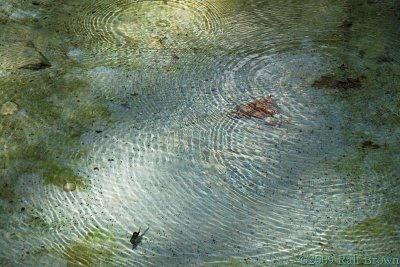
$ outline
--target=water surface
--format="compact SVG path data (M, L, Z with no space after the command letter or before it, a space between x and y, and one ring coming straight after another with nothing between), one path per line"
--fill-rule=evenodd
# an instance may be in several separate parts
M332 256L336 265L341 254L377 257L399 257L399 156L400 120L399 67L400 3L396 1L268 1L264 0L166 1L62 1L40 0L23 4L18 1L7 0L0 5L0 145L1 266L303 266L299 260L303 256ZM236 107L270 96L280 111L271 118L235 118L228 116ZM148 230L134 249L128 239L140 228ZM68 193L63 190L64 183L74 183L77 189Z

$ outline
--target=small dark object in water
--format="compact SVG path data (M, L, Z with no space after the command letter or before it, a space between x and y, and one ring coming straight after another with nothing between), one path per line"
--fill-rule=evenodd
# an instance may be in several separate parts
M131 239L130 237L130 241L134 246L138 240L140 236L139 236L141 228L142 227L140 227L138 232L133 232Z
M361 80L365 78L365 76L361 76L356 78L348 78L345 80L339 80L333 77L328 75L323 75L319 80L315 81L312 85L312 87L318 88L322 88L343 89L353 89L360 88L361 86Z
M362 147L363 149L367 148L376 149L380 148L380 145L377 144L369 140L367 140L362 143Z
M174 52L171 56L172 59L176 61L180 59L179 58Z
M338 27L345 30L348 30L352 27L353 23L351 22L352 21L346 20Z
M236 107L236 111L234 111L229 113L228 115L235 118L251 118L251 117L260 119L266 117L272 117L276 114L278 113L278 108L273 102L272 95L267 96L269 97L263 99L259 99L244 105Z
M389 63L394 61L393 57L388 53L387 52L383 54L384 55L379 56L377 61L379 62L377 63Z

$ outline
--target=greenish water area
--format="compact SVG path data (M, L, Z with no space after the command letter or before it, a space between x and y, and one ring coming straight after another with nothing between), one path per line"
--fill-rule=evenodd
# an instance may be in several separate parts
M129 0L34 0L30 1L2 0L0 6L0 266L301 266L312 265L335 266L391 266L400 264L400 3L396 0ZM129 240L140 227L140 238Z

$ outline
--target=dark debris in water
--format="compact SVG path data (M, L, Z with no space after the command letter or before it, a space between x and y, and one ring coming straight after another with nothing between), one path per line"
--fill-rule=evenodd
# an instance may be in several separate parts
M328 75L323 75L319 80L315 81L312 85L312 87L319 88L341 89L357 89L361 87L362 85L362 80L366 78L364 75L359 76L355 78L350 77L343 80L340 80L332 76Z
M385 53L378 57L377 62L381 64L386 63L390 63L394 61L394 59L390 54L386 52L387 53Z
M135 249L141 242L143 237L147 232L149 230L149 226L142 234L140 234L141 228L141 226L138 231L139 232L133 232L133 233L130 239L130 243L132 244L132 248Z
M141 226L138 231L139 232L133 232L132 237L131 235L130 241L133 245L138 241L141 228Z
M374 142L370 140L367 140L363 142L361 146L364 149L376 149L380 148L380 145L375 143Z
M348 20L346 20L338 27L344 30L349 30L352 26L353 25L352 21Z

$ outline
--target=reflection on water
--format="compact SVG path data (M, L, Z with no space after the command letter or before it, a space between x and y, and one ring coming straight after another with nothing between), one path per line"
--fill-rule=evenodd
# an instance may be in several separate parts
M395 1L220 1L107 1L64 1L38 0L28 4L8 0L0 5L0 106L0 149L1 266L248 266L300 265L299 256L332 255L336 263L342 254L395 257L399 255L399 126L399 61L400 5ZM274 111L265 116L253 115L266 111L259 106L273 98ZM147 229L135 247L128 241L138 228ZM255 116L230 116L239 110Z

